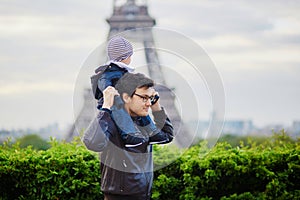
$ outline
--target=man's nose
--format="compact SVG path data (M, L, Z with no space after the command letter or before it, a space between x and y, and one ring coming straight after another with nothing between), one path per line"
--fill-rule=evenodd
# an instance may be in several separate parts
M149 100L148 98L146 102L145 102L147 106L151 106L151 99L149 97Z

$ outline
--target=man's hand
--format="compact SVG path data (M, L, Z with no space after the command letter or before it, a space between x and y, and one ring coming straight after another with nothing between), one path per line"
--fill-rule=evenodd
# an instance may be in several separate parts
M103 92L103 96L104 102L102 108L106 108L109 109L113 106L114 100L114 96L119 95L118 91L113 87L112 86L108 86Z
M158 99L156 103L152 105L151 106L152 111L160 111L161 110L160 99ZM154 95L153 93L153 96L158 95L159 96L158 92L155 91Z

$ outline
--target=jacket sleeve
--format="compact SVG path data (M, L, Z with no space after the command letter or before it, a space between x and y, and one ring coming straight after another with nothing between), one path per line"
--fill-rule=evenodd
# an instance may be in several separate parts
M85 130L82 141L88 149L96 152L100 152L104 150L108 143L109 138L108 129L109 120L111 120L109 112L101 110L98 115L90 124L86 130Z
M164 109L163 109L160 111L153 112L154 121L157 128L152 134L149 139L149 144L163 144L171 142L173 139L173 126L171 122L167 116Z

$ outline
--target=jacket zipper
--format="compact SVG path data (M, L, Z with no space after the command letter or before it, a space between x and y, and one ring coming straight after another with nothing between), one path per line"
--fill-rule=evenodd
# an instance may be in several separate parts
M121 181L120 186L120 192L122 192L123 194L124 190L124 185L123 181L124 183L123 178L124 174L122 173L120 173L121 178L120 179L120 183ZM123 169L127 167L127 165L125 161L125 160L122 161Z

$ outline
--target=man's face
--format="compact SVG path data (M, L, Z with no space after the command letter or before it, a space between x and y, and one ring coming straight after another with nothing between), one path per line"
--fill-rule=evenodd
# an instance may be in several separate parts
M125 107L128 112L130 115L131 116L147 116L149 113L149 109L151 105L151 103L149 97L153 96L155 93L155 91L153 87L147 88L148 87L145 87L141 88L137 88L133 96L129 98L129 101L125 103Z

